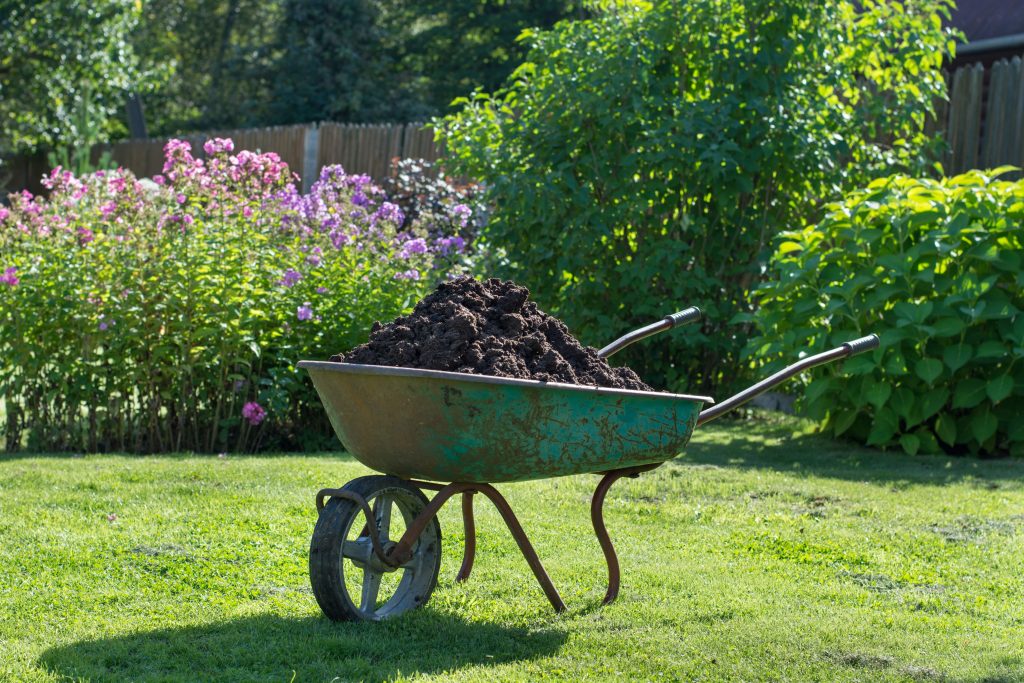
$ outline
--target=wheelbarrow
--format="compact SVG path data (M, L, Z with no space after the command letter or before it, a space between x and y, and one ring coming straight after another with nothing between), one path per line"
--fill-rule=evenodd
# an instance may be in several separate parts
M591 500L591 520L609 570L604 605L613 602L619 593L620 567L603 519L603 501L614 482L655 468L682 452L695 429L811 367L877 348L879 339L871 335L803 359L722 402L703 396L613 389L439 371L315 361L298 363L309 372L339 440L359 462L383 474L359 477L338 488L324 488L315 495L319 514L310 544L309 569L313 593L324 614L334 620L378 620L395 616L427 603L437 583L441 557L441 529L436 514L451 497L461 495L464 536L463 560L455 581L468 581L475 558L474 495L481 494L494 503L553 608L559 612L567 609L509 504L492 484L588 473L602 474ZM701 312L695 306L625 335L598 352L605 358L631 343L676 326L700 320ZM436 492L429 500L422 491Z

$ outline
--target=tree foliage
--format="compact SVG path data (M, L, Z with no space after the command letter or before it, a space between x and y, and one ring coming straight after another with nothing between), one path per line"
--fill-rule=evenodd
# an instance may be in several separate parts
M422 0L415 2L393 0L387 3L384 17L388 29L400 36L395 45L396 59L401 72L413 75L424 103L431 113L445 112L456 98L465 96L477 90L490 91L496 90L526 57L527 45L516 39L526 29L549 29L560 20L572 17L581 18L586 14L581 2L570 0L526 0L515 2L504 0Z
M431 113L409 88L409 79L396 72L394 65L394 41L381 26L381 13L377 3L370 0L287 0L279 37L280 56L277 61L273 100L269 103L270 120L278 124L325 120L361 122L387 120L407 121L426 117Z
M278 1L244 0L162 0L145 2L142 19L132 39L145 63L166 65L165 77L145 93L146 115L150 134L166 135L190 130L253 126L265 123L267 100L274 83L278 33L283 16L282 3Z
M55 145L81 146L122 133L123 127L117 117L130 90L143 84L144 74L129 37L139 18L139 4L133 0L0 0L0 152L14 152Z
M1024 454L1024 284L1024 240L1020 227L1024 217L1024 182L995 181L998 170L988 174L976 171L940 181L897 177L881 179L828 207L821 223L781 235L767 280L758 293L761 306L756 318L761 334L750 341L750 355L778 359L779 352L802 343L820 351L871 331L880 334L881 348L828 370L808 386L804 400L806 413L822 421L833 435L853 437L871 445L900 448L909 453L963 452Z
M530 286L538 300L562 317L584 339L596 345L687 304L706 306L708 319L702 330L681 332L622 355L650 381L675 388L688 384L708 390L735 378L747 328L729 325L734 316L751 310L748 294L760 277L773 236L816 215L822 200L898 169L918 170L926 166L932 144L922 131L935 100L945 95L940 68L947 45L939 14L948 13L948 0L921 0L911 3L798 0L663 0L645 8L620 3L591 20L559 23L554 30L529 35L530 55L501 91L464 101L462 110L438 123L455 171L486 182L494 208L487 235L510 250L509 274Z

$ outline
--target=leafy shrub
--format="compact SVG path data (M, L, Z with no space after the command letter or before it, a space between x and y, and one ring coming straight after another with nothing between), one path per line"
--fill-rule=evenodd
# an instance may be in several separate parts
M487 213L480 187L474 183L459 183L448 178L436 164L422 159L396 159L392 163L391 176L382 183L389 199L402 209L407 225L417 221L430 235L441 236L459 235L468 241L474 239L486 223Z
M727 325L736 313L750 310L747 293L759 278L774 235L817 215L819 202L896 168L921 169L933 148L922 131L933 101L945 93L940 69L947 41L937 13L948 12L948 0L890 3L810 0L660 0L653 3L606 3L613 9L586 21L561 22L552 31L529 34L530 54L503 91L462 101L462 111L438 123L454 172L483 181L493 208L485 236L509 250L508 274L528 285L544 306L564 319L582 339L598 345L687 304L706 306L709 318L704 327L623 351L622 358L654 384L676 387L690 380L708 390L735 374L746 332Z
M193 159L188 143L169 141L163 177L139 182L126 171L99 172L79 178L59 168L48 177L49 198L12 194L12 208L0 211L0 390L7 417L1 429L6 448L162 451L187 449L205 451L318 445L329 437L329 429L311 384L293 365L301 358L323 358L364 341L372 323L404 312L429 289L458 251L429 238L416 224L403 227L403 214L366 176L350 176L339 167L325 167L308 195L297 193L292 173L274 154L234 153L230 139L206 142L207 160Z
M807 344L820 351L871 331L879 334L882 344L875 352L846 361L843 369L829 368L809 385L802 400L808 414L823 421L829 431L883 447L899 446L907 452L1024 453L1024 279L1022 275L1024 239L1024 181L1004 182L978 171L940 181L920 180L900 176L877 180L829 208L821 224L783 235L772 262L769 279L760 290L760 310L755 318L764 335L751 340L748 350L753 355L774 354Z

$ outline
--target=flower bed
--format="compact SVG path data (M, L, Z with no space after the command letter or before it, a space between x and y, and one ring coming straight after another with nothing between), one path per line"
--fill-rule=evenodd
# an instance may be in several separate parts
M0 209L0 392L7 415L0 428L7 449L84 450L250 450L261 447L311 447L326 444L330 434L314 391L293 365L300 358L320 358L361 343L375 319L392 319L421 298L437 280L466 269L466 244L459 234L431 235L405 221L401 211L368 177L348 175L339 167L325 167L308 195L297 192L293 173L276 155L234 150L231 140L215 139L205 144L206 159L195 159L189 144L173 139L165 146L164 175L140 182L127 171L99 172L80 178L58 167L47 177L48 198L12 194L10 209Z

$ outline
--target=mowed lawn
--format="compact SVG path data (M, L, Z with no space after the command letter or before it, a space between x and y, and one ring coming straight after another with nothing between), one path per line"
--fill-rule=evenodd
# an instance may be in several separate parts
M617 482L609 497L605 515L622 560L623 584L619 602L602 608L606 567L589 523L588 500L598 478L592 475L502 486L570 609L555 616L494 509L478 499L478 561L467 585L452 582L461 559L462 533L457 503L441 515L444 552L440 583L427 607L384 623L335 624L322 617L307 584L307 547L315 519L314 492L371 472L344 455L0 457L0 681L60 681L637 680L806 680L1024 681L1024 461L905 457L795 434L798 422L762 419L702 428L684 456L638 479Z

